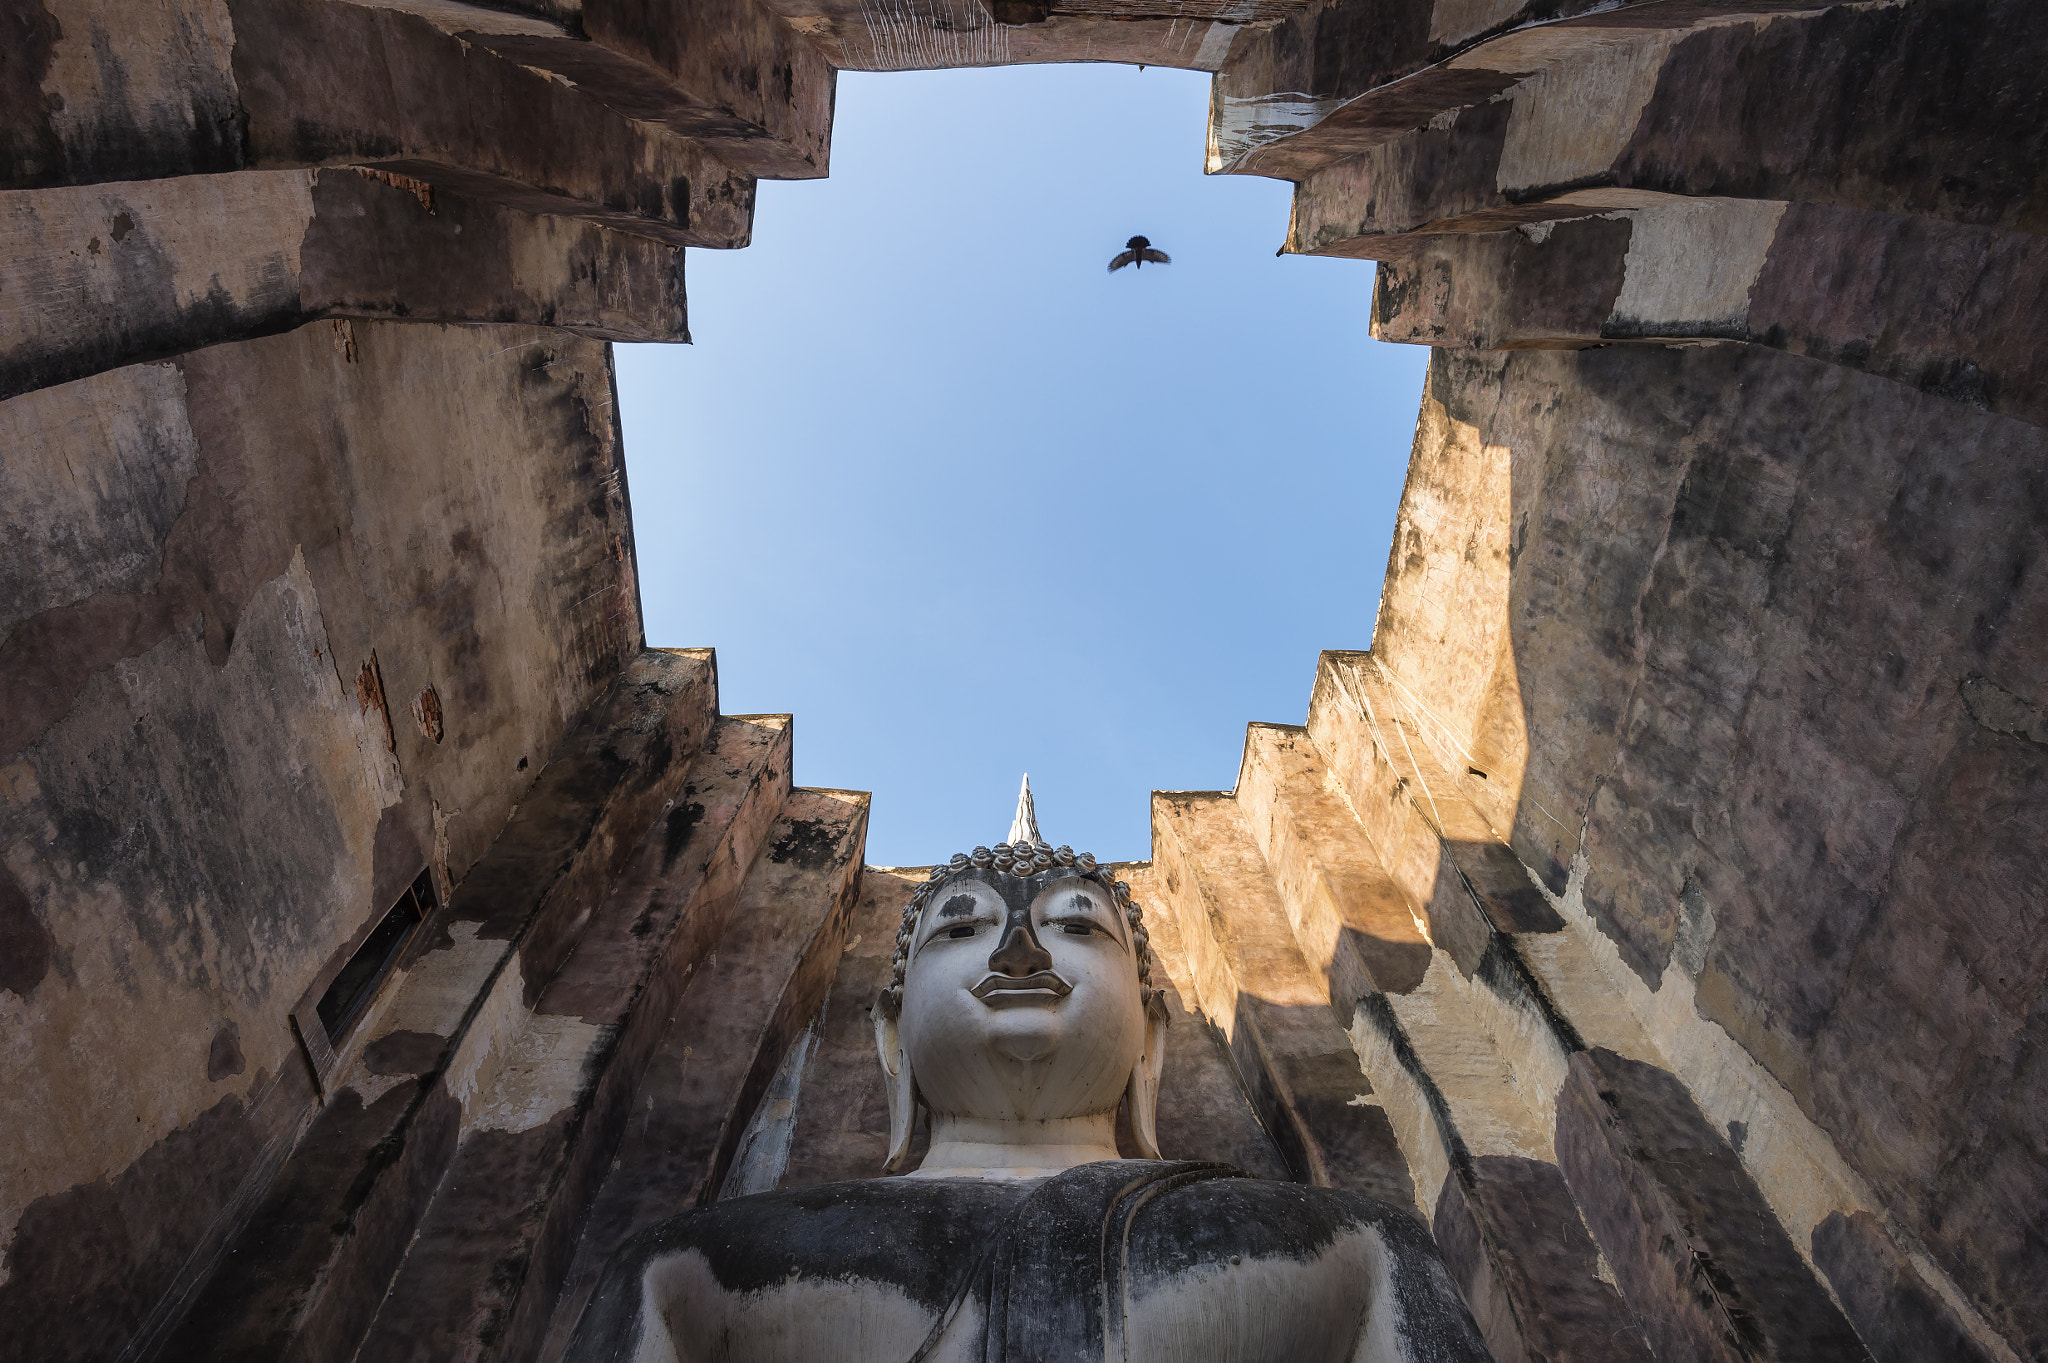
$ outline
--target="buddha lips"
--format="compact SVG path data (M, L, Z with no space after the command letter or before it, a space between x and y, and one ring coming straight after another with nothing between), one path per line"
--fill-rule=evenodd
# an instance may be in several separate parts
M1054 970L1041 970L1027 976L1019 977L990 973L970 989L970 993L987 1003L991 995L1001 993L1049 993L1056 999L1064 998L1072 992L1073 985Z

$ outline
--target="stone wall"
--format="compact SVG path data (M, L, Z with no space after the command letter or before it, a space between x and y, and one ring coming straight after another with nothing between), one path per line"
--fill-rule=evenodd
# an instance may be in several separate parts
M1147 910L1174 1021L1159 1130L1165 1152L1378 1195L1431 1226L1498 1358L2048 1358L2040 933L2048 807L2042 223L2048 21L2023 0L1288 0L1167 6L1146 0L161 0L23 0L0 11L0 909L0 1353L32 1358L552 1359L610 1248L648 1221L725 1195L874 1174L886 1129L866 1015L915 871L862 867L866 796L791 789L788 716L720 716L711 652L645 649L606 341L686 339L682 248L745 245L757 179L826 172L835 72L1089 58L1215 71L1209 168L1296 182L1287 248L1379 261L1374 334L1436 347L1371 650L1324 654L1301 724L1253 723L1235 790L1155 795L1153 860L1124 871ZM327 1029L315 1005L424 868L434 900L352 1020Z
M640 647L631 539L604 346L553 331L317 322L281 336L108 371L0 404L7 555L4 857L4 1122L12 1153L0 1214L6 1255L0 1319L12 1356L57 1356L57 1319L82 1332L77 1357L116 1351L282 1157L314 1097L289 1019L424 867L444 891L473 867L577 713Z
M1492 356L1439 351L1412 478L1444 496L1460 447L1504 466L1512 491L1483 535L1506 549L1460 565L1472 614L1518 694L1456 705L1439 652L1414 646L1436 624L1430 547L1407 516L1373 655L1405 698L1433 697L1426 727L1470 763L1519 785L1501 827L1628 971L1612 983L1636 1011L1825 1273L1851 1272L1822 1253L1832 1220L1861 1213L1896 1218L1907 1252L1929 1254L2009 1338L2044 1339L2039 1289L2048 1185L2031 1118L2045 1096L2030 1063L2048 960L2029 947L2048 863L2048 751L2013 721L2048 670L2042 639L2048 439L2039 428L1884 382L1750 347ZM1516 716L1538 743L1502 745Z
M2041 675L2043 432L1891 382L1748 346L1508 353L1439 350L1432 368L1372 651L1324 655L1305 729L1253 725L1235 795L1160 795L1154 847L1182 924L1211 925L1225 957L1266 936L1251 907L1277 895L1311 976L1350 1035L1445 1249L1468 1254L1474 1303L1502 1356L1549 1354L1616 1313L1573 1306L1557 1261L1578 1255L1577 1290L1594 1291L1596 1247L1658 1356L1721 1355L1708 1341L1753 1327L1763 1357L1904 1357L2038 1354L2044 1179L2035 1131L2044 962L2033 949L2048 826L2034 708L2007 688ZM1232 962L1201 1010L1228 1031L1303 987L1267 960ZM1580 1251L1527 1211L1532 1186L1581 1219L1592 1240ZM1763 1245L1730 1233L1756 1222L1783 1228ZM1717 1305L1687 1319L1703 1273Z

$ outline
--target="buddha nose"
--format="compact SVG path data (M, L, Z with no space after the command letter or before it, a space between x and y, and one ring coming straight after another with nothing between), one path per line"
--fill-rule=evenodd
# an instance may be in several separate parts
M1002 940L989 959L990 971L1012 978L1023 978L1039 972L1052 970L1053 958L1037 939L1028 914L1014 911L1009 914Z

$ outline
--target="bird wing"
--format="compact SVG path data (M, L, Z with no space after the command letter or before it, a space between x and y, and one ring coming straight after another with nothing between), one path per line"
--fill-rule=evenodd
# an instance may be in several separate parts
M1156 263L1170 263L1170 256L1165 252L1155 249L1146 249L1139 253L1144 261Z
M1128 250L1117 255L1108 266L1108 270L1112 272L1134 262L1140 256L1136 250Z

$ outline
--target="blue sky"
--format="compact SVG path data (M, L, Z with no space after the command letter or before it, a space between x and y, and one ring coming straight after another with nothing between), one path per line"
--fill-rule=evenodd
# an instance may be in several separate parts
M1415 418L1427 352L1369 339L1370 264L1274 255L1287 230L1290 185L1202 173L1209 77L1159 68L1063 66L840 76L830 179L761 185L753 246L740 252L690 251L686 268L694 346L618 346L617 366L649 643L717 647L726 713L793 712L797 782L874 792L867 858L875 864L924 864L1005 835L1020 773L1030 771L1044 835L1111 859L1149 856L1149 790L1230 788L1248 720L1301 722L1319 648L1368 645ZM1172 254L1172 265L1107 273L1107 262L1135 232Z

